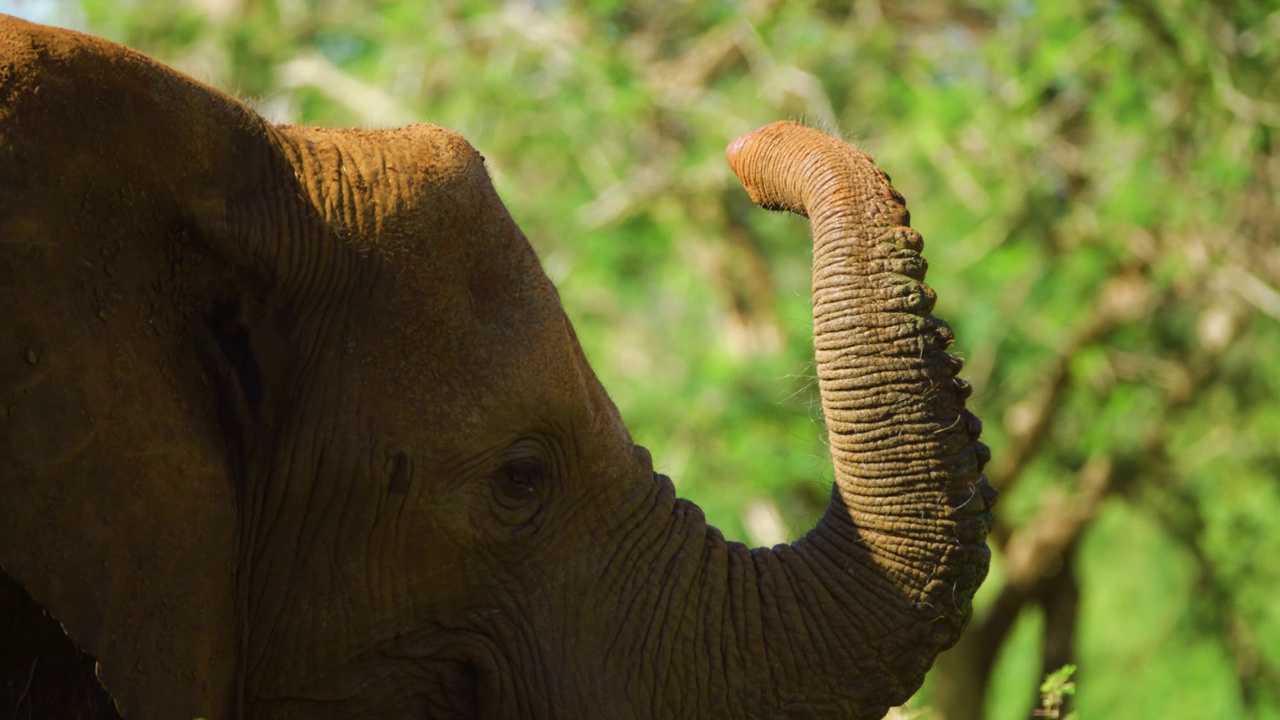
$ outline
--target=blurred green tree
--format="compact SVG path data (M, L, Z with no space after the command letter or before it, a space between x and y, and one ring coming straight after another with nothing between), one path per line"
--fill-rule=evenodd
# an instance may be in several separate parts
M784 542L809 526L823 506L830 480L811 361L807 247L803 222L755 211L720 157L726 142L752 127L786 116L849 133L895 176L927 241L941 315L953 322L994 458L988 473L1002 493L992 571L965 639L943 657L915 704L937 718L1027 718L1041 677L1069 662L1080 667L1074 706L1082 717L1257 718L1280 716L1280 522L1280 243L1280 8L1266 1L1119 0L923 2L731 0L625 3L618 0L186 0L82 0L78 6L11 0L10 7L127 43L253 102L267 117L288 122L375 126L431 121L463 132L489 159L495 182L540 253L592 360L639 440L727 535L754 543Z

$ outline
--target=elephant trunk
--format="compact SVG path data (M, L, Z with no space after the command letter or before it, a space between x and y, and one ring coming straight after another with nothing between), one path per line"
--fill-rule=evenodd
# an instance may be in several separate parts
M978 440L981 424L963 405L971 388L956 376L962 363L945 351L953 338L949 326L931 314L936 295L923 282L926 268L920 235L910 227L904 201L869 157L853 147L808 128L785 122L764 127L733 142L727 152L730 164L755 202L768 209L784 209L810 217L813 235L813 305L817 372L836 479L831 504L821 521L805 538L786 548L752 552L763 582L797 598L803 624L786 612L765 612L764 635L795 648L797 634L818 635L801 643L829 656L809 676L825 674L848 653L843 673L856 672L858 681L835 672L829 683L846 688L859 716L905 700L919 685L937 653L955 643L971 612L970 599L987 572L989 554L985 542L995 495L981 471L990 453Z

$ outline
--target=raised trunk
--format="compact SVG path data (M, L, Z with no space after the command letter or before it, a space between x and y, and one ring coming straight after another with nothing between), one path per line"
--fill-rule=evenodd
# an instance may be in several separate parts
M760 636L771 659L768 679L775 713L797 715L878 717L917 689L937 653L954 643L971 614L971 597L986 574L989 555L985 542L995 495L981 471L990 454L978 440L980 422L963 407L970 387L956 377L962 363L945 351L953 336L948 326L930 314L936 296L922 281L926 270L920 235L910 228L904 201L866 155L849 145L793 123L777 123L736 140L727 151L731 165L758 205L808 215L813 226L815 343L819 381L836 479L829 511L806 537L788 547L750 551L759 597L745 597L735 612L760 615Z

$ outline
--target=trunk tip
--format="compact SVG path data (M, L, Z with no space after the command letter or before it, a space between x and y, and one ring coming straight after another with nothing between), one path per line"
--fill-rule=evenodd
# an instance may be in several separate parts
M796 123L789 121L778 121L742 135L728 145L725 152L728 164L753 201L758 205L768 210L788 210L801 215L807 215L798 191L787 182L789 177L784 169L791 164L791 157L797 148L790 141L808 129Z
M759 136L766 135L788 126L799 126L798 123L790 121L777 121L746 133L732 141L726 149L725 154L730 166L736 168L743 151L750 147Z
M726 158L731 167L734 165L743 148L746 144L751 136L756 131L752 131L737 138L728 145L725 151Z

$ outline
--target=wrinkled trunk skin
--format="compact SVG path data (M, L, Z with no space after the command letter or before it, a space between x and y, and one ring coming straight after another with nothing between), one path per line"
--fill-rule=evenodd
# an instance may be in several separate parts
M864 153L818 132L792 123L777 123L740 138L728 148L728 160L755 202L768 209L785 209L810 217L813 230L815 343L820 390L836 474L831 506L812 532L791 546L750 552L760 595L739 601L747 613L759 613L763 643L773 658L767 681L774 684L771 698L762 698L773 714L801 717L881 717L888 707L905 701L919 686L938 652L954 644L971 614L971 598L987 572L989 552L985 544L995 493L981 472L989 451L977 440L981 423L963 407L971 388L956 376L961 361L945 352L953 337L948 325L931 315L936 295L923 282L926 267L920 235L910 228L904 201Z

